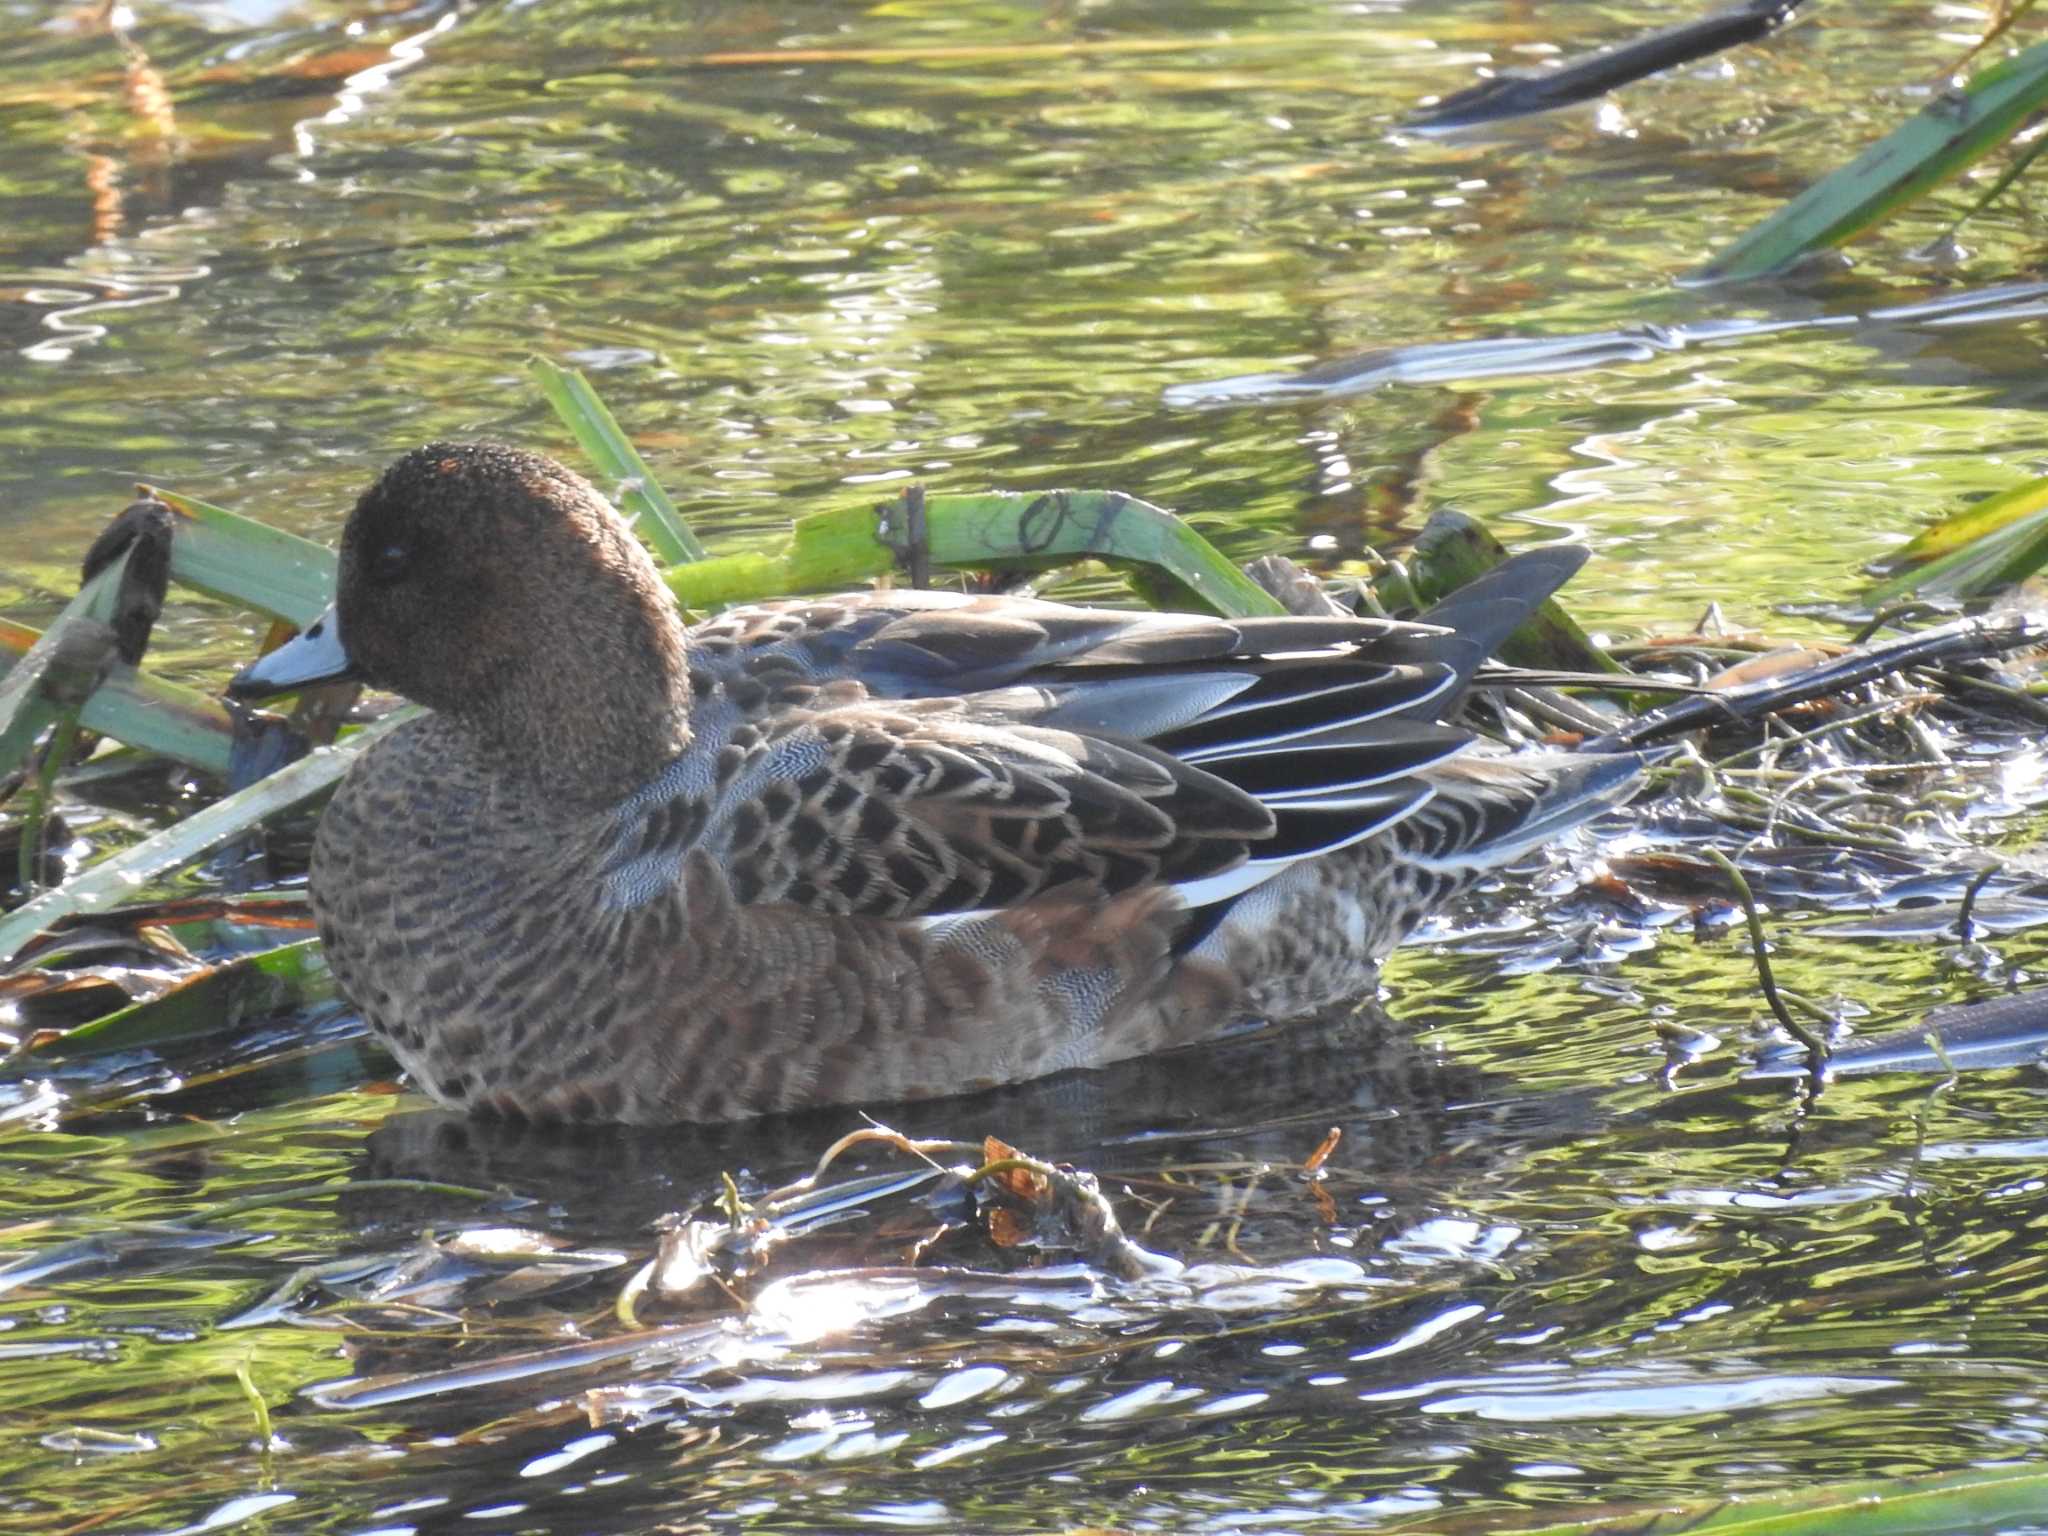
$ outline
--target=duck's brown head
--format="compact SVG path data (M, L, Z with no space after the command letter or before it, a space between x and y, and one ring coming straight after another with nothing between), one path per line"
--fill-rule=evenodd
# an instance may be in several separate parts
M434 443L391 464L359 501L343 532L335 609L302 637L243 673L232 686L242 694L279 691L347 671L442 713L466 727L512 772L571 802L604 803L646 781L687 742L682 625L650 558L617 514L586 480L545 457L493 444Z

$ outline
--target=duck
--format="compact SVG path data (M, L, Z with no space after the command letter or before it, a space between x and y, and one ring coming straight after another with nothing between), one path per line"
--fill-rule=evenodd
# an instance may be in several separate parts
M229 693L259 699L347 676L423 707L360 754L320 816L310 875L310 904L334 978L413 1083L446 1107L538 1122L676 1124L957 1095L1172 1050L1262 1022L1305 1018L1374 993L1379 963L1424 918L1491 871L1628 798L1643 768L1636 754L1507 753L1448 719L1493 651L1587 556L1568 544L1522 551L1413 622L1333 611L1240 619L1069 605L1030 595L901 589L755 603L687 624L651 556L590 482L547 457L499 444L435 442L398 458L361 496L342 531L335 604L321 620L237 675Z

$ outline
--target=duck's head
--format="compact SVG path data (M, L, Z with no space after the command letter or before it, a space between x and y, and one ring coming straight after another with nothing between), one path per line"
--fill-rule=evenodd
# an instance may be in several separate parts
M647 780L687 741L682 625L653 562L618 515L586 480L545 457L493 444L434 443L391 464L359 501L342 534L336 603L320 621L234 678L230 693L257 698L343 677L355 677L442 712L479 735L509 768L575 800L610 798Z

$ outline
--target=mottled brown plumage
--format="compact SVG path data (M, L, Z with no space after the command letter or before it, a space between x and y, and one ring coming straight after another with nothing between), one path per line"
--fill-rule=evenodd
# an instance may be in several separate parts
M315 628L366 676L433 708L365 753L324 814L315 851L312 898L336 976L417 1083L443 1102L541 1118L650 1122L726 1119L805 1106L937 1096L1123 1059L1213 1035L1248 1018L1302 1015L1370 988L1378 958L1474 873L1564 829L1627 792L1634 760L1459 758L1471 738L1436 722L1495 643L1579 562L1575 551L1538 551L1502 568L1448 629L1331 614L1239 621L1080 609L1024 598L882 592L738 609L685 631L652 563L601 497L559 465L506 448L437 444L402 458L363 498L344 533L337 620ZM253 686L296 685L311 674L285 653L252 669Z

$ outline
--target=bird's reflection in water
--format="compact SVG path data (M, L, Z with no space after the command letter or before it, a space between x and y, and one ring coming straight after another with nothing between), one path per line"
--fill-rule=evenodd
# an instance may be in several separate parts
M1190 1166L1298 1169L1333 1127L1342 1129L1341 1163L1350 1179L1403 1187L1425 1171L1432 1186L1485 1173L1529 1146L1577 1135L1590 1124L1594 1107L1583 1094L1526 1096L1512 1078L1449 1058L1373 1006L1213 1044L970 1096L878 1107L869 1113L839 1109L720 1125L655 1128L546 1126L475 1118L437 1109L397 1113L373 1132L361 1176L418 1178L507 1190L536 1203L550 1223L581 1238L625 1239L659 1216L712 1200L729 1172L746 1188L770 1188L808 1173L822 1151L848 1132L878 1121L909 1138L979 1142L991 1135L1035 1156L1088 1168L1113 1180ZM837 1165L831 1178L901 1159L900 1152L868 1150ZM403 1219L383 1195L378 1210L383 1219ZM964 1152L941 1161L972 1162Z

